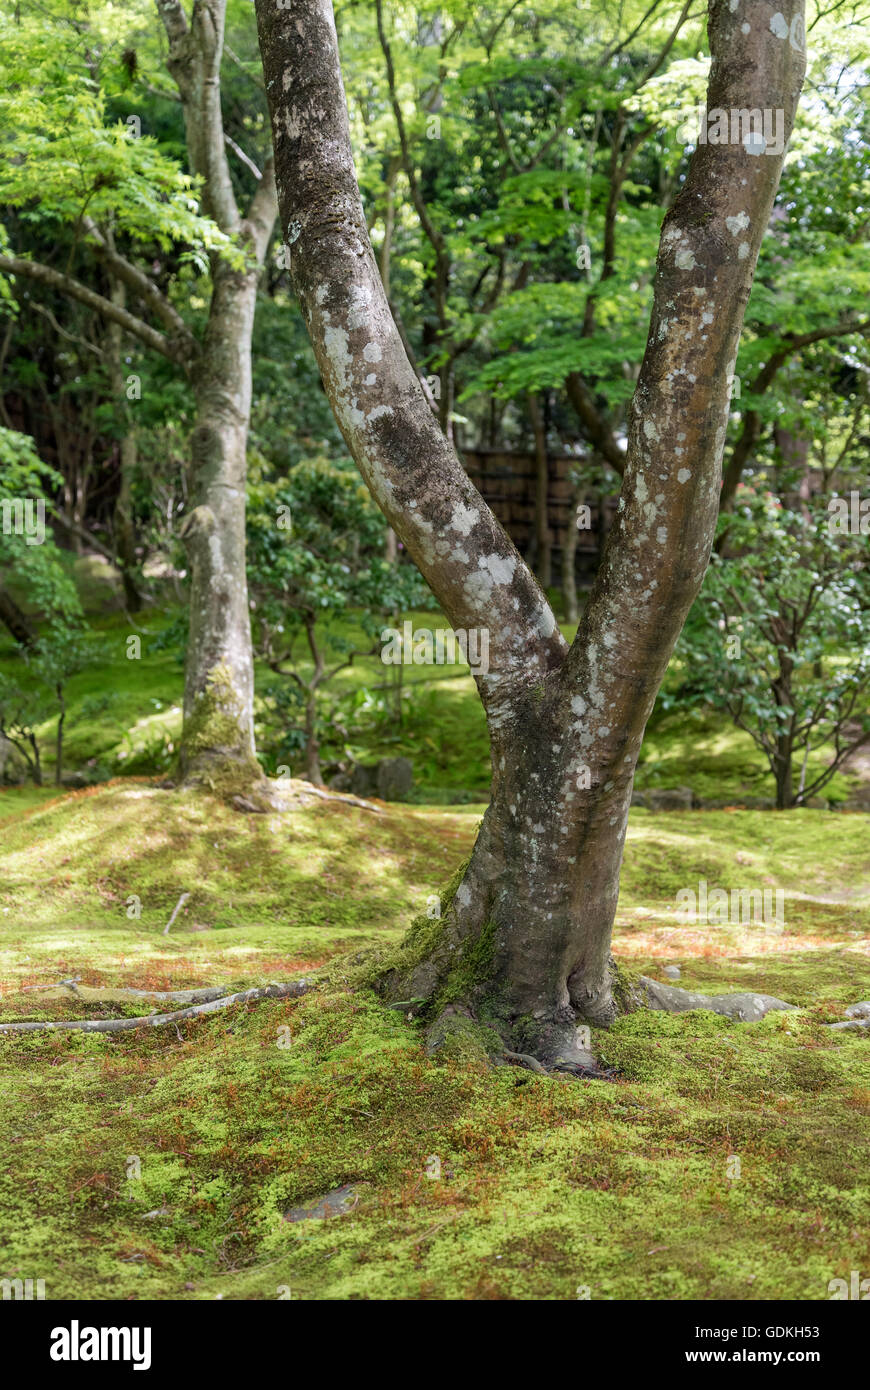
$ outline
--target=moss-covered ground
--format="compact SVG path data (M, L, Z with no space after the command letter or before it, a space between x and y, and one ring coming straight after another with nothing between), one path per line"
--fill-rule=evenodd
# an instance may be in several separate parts
M656 975L675 962L689 988L771 992L801 1007L741 1026L705 1012L627 1015L593 1044L620 1077L611 1083L486 1068L471 1057L427 1058L418 1024L343 985L342 954L395 940L469 851L481 807L385 807L381 815L319 799L282 816L244 816L208 796L162 791L147 780L126 779L60 797L15 791L0 793L0 1016L3 1020L121 1015L142 1011L128 1002L83 1003L65 991L25 990L80 975L84 985L178 988L213 983L244 986L285 979L333 962L328 988L297 1001L263 1001L165 1028L103 1034L0 1035L0 1277L45 1279L47 1298L295 1299L827 1299L830 1279L870 1270L867 1174L870 1038L823 1027L870 991L870 823L860 813L632 812L614 950L629 968ZM685 925L675 915L675 894L703 879L712 887L777 886L786 894L784 930ZM287 1220L286 1213L346 1184L353 1188L346 1213L326 1220ZM191 893L167 936L162 932L182 891Z

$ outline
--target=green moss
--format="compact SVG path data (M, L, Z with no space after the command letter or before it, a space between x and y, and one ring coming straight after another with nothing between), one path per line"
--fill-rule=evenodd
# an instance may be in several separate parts
M459 961L450 972L439 994L438 1006L443 1006L457 1000L475 1002L477 1012L483 1017L491 1013L491 1005L494 1001L487 999L486 993L491 987L495 926L492 921L487 921L477 936L464 943Z
M288 1287L294 1299L575 1300L584 1287L594 1299L826 1299L829 1280L856 1268L856 1234L867 1227L866 1125L870 1107L870 1039L823 1026L870 991L866 951L866 818L805 814L633 816L614 944L621 982L678 958L687 987L764 990L802 1006L744 1026L702 1011L680 1015L638 1010L593 1033L593 1049L621 1072L617 1083L585 1082L482 1064L493 1037L459 1023L439 1053L427 1057L423 1026L364 990L345 988L347 951L425 951L440 924L422 916L409 946L404 927L469 850L479 817L466 811L392 806L381 816L331 802L279 817L242 817L214 798L186 796L130 781L60 798L3 821L4 873L0 902L3 1017L110 1016L131 1011L128 1002L85 1006L16 989L81 973L86 984L169 987L264 983L332 963L329 988L297 1001L265 1001L167 1029L112 1035L51 1034L0 1037L1 1276L45 1277L48 1298L275 1299ZM751 871L787 887L784 938L733 941L726 930L678 931L665 898L650 893L647 868L689 885L700 858L711 864L711 881L729 882L738 854L753 856ZM359 1197L352 1211L328 1221L285 1222L284 1213L346 1183ZM161 932L183 889L193 893L166 938ZM141 897L141 918L125 915L130 893Z

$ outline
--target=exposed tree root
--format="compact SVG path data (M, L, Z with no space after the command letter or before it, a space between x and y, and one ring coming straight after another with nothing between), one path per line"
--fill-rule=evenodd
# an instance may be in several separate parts
M774 1010L791 1010L798 1007L771 996L755 993L735 993L711 996L698 992L681 989L641 976L638 983L643 993L642 1004L653 1009L679 1013L695 1009L711 1011L739 1022L752 1022L764 1017L767 1012Z
M313 794L325 800L332 800L341 802L368 810L377 814L383 814L383 809L363 800L339 793L333 793L309 783L303 783L299 789L299 795Z
M302 780L286 778L274 783L264 779L245 794L237 793L231 797L231 803L237 810L247 813L285 812L305 804L305 796L312 795L325 800L341 802L378 814L383 814L383 809L367 801L348 795L332 792Z
M28 989L42 989L48 998L66 997L66 990L84 1003L112 1003L139 1000L151 1003L161 1003L168 1002L189 1005L201 1004L215 1000L230 993L228 987L216 986L174 991L160 991L134 988L92 987L77 984L73 980L60 982L55 986L24 987Z
M116 1032L132 1030L145 1026L163 1026L217 1011L232 1005L267 998L299 997L316 987L312 979L301 980L261 987L226 995L219 991L216 998L214 990L172 992L163 994L134 991L129 992L144 998L177 998L179 994L211 994L211 999L171 1013L112 1020L76 1020L10 1023L0 1024L0 1033L72 1030L95 1032Z

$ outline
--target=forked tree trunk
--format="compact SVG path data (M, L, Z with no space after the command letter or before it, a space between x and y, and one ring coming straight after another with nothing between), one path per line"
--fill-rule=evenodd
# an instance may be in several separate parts
M272 122L281 218L292 253L292 276L337 421L370 491L425 576L454 628L488 628L491 669L476 678L490 728L493 796L469 862L436 920L420 919L390 965L386 985L396 998L424 996L435 1013L450 1006L493 1024L506 1041L545 1060L583 1056L575 1041L578 1019L606 1025L619 1006L610 942L634 771L646 723L676 640L705 572L716 522L729 391L745 306L782 166L781 155L751 155L741 146L699 146L676 204L662 230L649 341L632 406L621 500L597 580L570 652L538 584L462 468L432 415L391 318L368 237L356 181L330 0L295 0L291 12L257 0L258 23ZM790 133L804 70L802 4L793 0L773 27L768 3L711 0L709 29L712 54L708 107L782 109Z

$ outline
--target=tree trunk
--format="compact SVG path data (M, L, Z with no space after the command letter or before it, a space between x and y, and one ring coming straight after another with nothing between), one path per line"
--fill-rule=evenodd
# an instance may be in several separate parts
M212 298L202 351L195 368L196 425L193 431L190 492L193 506L182 528L191 570L190 621L185 677L184 714L179 761L181 776L188 785L202 782L225 794L265 782L254 754L253 667L245 557L246 448L251 400L251 344L258 280L277 213L277 195L270 156L244 220L239 211L226 158L220 82L226 0L196 0L189 22L180 0L159 0L158 9L169 40L168 66L181 96L191 171L203 179L203 208L227 234L238 237L248 254L248 268L236 269L218 255L211 256Z
M320 787L325 786L319 757L319 742L317 736L317 722L316 691L310 690L306 701L305 740L306 779L314 785Z
M63 762L63 733L66 711L62 685L59 682L56 686L56 694L59 705L59 713L56 737L56 752L55 785L62 786Z
M317 735L317 691L325 673L325 664L323 654L318 645L316 637L315 621L308 616L305 621L306 637L314 667L312 677L307 687L305 722L305 744L306 776L309 782L317 786L324 786L319 757L319 743Z
M782 156L752 157L741 145L698 146L681 193L662 230L649 339L630 414L622 494L599 574L570 652L542 591L438 429L392 319L370 245L356 180L330 0L294 0L292 16L255 0L271 116L282 222L294 235L293 281L337 422L367 486L428 582L453 628L486 628L490 639L489 671L475 676L489 725L493 773L492 798L470 861L452 886L439 919L420 918L401 948L382 967L382 986L397 999L424 998L436 1024L450 1009L492 1024L507 1045L547 1060L579 1058L577 1020L606 1025L617 1011L620 993L609 950L633 777L645 727L677 637L705 574L716 524L730 385L746 301L781 170ZM725 0L711 0L709 28L712 60L708 108L781 108L790 134L803 75L801 3L786 5L795 43L774 34L762 0L747 0L736 14Z
M122 353L123 333L119 323L109 323L108 328L108 348L110 381L115 406L123 412L123 432L119 441L120 461L119 489L114 508L113 525L114 550L122 581L126 608L129 613L139 612L143 606L143 598L135 579L136 553L135 535L132 517L132 487L137 461L137 446L130 410L126 403L125 382ZM126 290L123 282L111 275L111 301L122 308L126 308Z
M253 702L254 687L245 547L246 449L251 396L251 341L258 271L238 272L216 263L212 302L202 357L196 373L196 425L193 432L190 493L193 505L182 529L191 569L190 620L185 673L184 716L179 768L185 781L243 786L262 777L254 755Z

